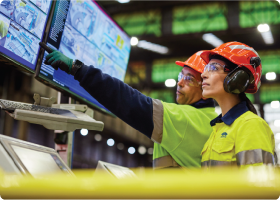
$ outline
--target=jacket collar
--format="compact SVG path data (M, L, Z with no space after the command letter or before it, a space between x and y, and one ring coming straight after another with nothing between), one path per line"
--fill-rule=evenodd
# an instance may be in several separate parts
M215 107L214 102L214 100L210 98L205 100L201 99L198 101L190 105L191 106L195 107L196 108L200 108L211 107Z
M220 114L217 118L213 119L210 123L211 126L213 126L217 123L219 123L223 122L227 125L231 125L236 119L249 110L246 105L246 101L241 101L241 102L233 107L222 117L222 114Z

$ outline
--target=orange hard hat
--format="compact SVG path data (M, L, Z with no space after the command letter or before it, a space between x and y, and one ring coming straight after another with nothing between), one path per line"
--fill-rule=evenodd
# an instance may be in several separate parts
M205 68L206 62L200 57L202 56L200 56L203 51L200 51L192 55L189 59L184 62L180 61L176 61L175 63L180 66L185 67L183 66L187 66L191 68L200 73L202 73L204 70L204 66Z
M207 63L209 63L211 55L219 55L225 58L235 64L239 67L243 69L244 69L250 73L250 80L249 85L245 92L248 93L253 93L257 92L261 84L261 79L262 69L261 60L257 52L251 47L243 43L237 42L229 42L221 45L212 50L207 51L203 51L200 55L203 60Z

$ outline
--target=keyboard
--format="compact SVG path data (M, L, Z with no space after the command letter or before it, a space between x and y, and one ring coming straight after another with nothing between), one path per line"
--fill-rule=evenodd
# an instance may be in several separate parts
M24 103L12 101L0 99L0 106L2 110L10 111L14 111L16 109L27 110L40 112L45 113L55 114L70 117L77 118L71 111L63 109L54 108L43 106L31 104Z

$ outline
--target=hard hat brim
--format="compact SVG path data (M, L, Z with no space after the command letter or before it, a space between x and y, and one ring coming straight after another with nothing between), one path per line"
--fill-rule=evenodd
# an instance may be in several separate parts
M180 61L176 61L175 64L179 65L179 66L183 67L187 64L184 62Z

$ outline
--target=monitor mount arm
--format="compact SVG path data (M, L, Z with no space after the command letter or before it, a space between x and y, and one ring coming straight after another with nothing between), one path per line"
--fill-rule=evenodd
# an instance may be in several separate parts
M52 107L52 104L56 102L56 98L55 97L47 98L41 97L39 94L35 93L33 97L34 101L35 101L34 104L35 105L45 106L48 107Z

